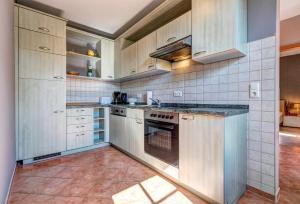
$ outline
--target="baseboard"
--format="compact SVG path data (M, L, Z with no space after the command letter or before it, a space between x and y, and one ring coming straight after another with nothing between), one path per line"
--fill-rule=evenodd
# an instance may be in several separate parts
M267 199L274 201L276 200L275 195L270 194L265 192L261 190L248 185L247 186L247 190L251 191Z
M7 204L9 199L10 194L12 185L16 170L16 164L15 164L13 172L11 177L9 186L5 201L5 204Z

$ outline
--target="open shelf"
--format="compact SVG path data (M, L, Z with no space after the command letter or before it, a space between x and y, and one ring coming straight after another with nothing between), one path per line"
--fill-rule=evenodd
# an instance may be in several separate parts
M97 61L102 59L99 57L91 56L79 53L78 53L71 51L67 51L67 56L79 57L87 60L93 60Z
M94 121L99 120L104 120L106 118L102 117L96 117L95 116Z
M94 129L94 133L100 132L104 132L104 129Z

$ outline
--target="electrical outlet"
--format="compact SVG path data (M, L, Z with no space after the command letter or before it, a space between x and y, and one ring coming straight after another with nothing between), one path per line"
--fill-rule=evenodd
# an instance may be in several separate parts
M173 92L174 97L182 97L183 96L183 92L179 90Z
M258 82L251 82L250 85L250 98L259 98L260 96L260 83Z

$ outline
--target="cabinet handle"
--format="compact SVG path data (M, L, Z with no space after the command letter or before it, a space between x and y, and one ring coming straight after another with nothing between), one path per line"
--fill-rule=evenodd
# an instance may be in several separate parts
M182 116L182 120L194 120L194 116Z
M201 51L194 53L193 56L197 56L206 52L207 51Z
M81 120L84 120L86 118L82 117Z
M84 128L86 126L83 125L80 127Z
M47 47L43 46L39 46L39 49L46 51L50 51L51 49Z
M55 76L52 78L59 79L64 79L64 77L59 76Z
M154 65L150 65L149 64L148 69L150 69L154 68Z
M76 134L77 137L81 135L77 134Z
M55 110L57 111L54 111L52 112L56 114L60 111Z
M86 134L83 133L80 135L84 136Z
M86 110L83 109L80 111L84 112Z
M114 78L111 76L107 76L107 78Z
M64 113L63 109L62 111L61 109L60 113Z
M138 124L142 124L142 121L138 120L136 120L137 125Z
M51 31L47 28L43 27L38 27L38 29L46 32L50 32Z
M132 69L131 73L135 73L137 71L133 70Z
M176 39L176 37L172 37L168 39L167 42L170 42Z

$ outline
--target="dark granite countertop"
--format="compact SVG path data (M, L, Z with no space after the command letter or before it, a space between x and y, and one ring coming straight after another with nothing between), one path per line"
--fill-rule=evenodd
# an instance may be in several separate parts
M146 111L149 110L172 112L182 113L199 114L212 115L217 116L221 116L226 117L236 115L247 113L249 112L249 106L247 105L227 105L205 104L188 104L166 103L162 103L160 107L153 105L155 106L139 105L104 105L96 103L69 103L68 105L67 103L67 108L81 108L85 107L86 108L105 107L118 106L126 108L138 109L142 109Z

